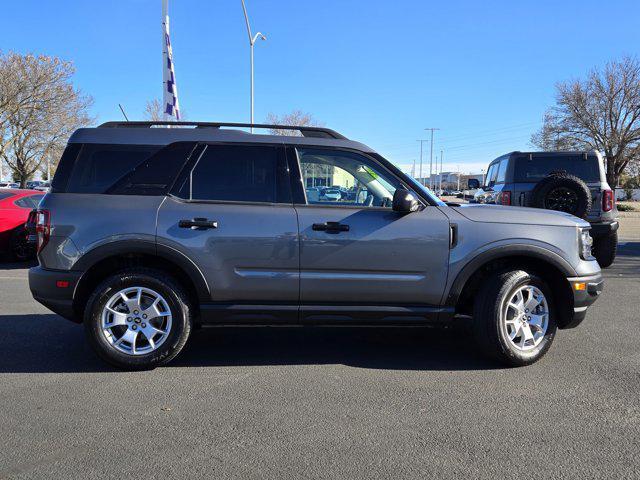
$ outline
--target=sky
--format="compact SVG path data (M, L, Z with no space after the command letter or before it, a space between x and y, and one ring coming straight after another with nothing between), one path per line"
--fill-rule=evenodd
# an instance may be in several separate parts
M431 134L423 129L434 127L433 159L444 150L443 169L478 172L497 156L513 150L531 150L530 135L540 127L545 110L553 105L556 82L584 77L591 69L626 55L636 56L640 47L640 4L638 0L475 1L343 0L246 0L253 30L263 32L268 39L255 45L255 121L264 121L269 113L282 114L298 109L312 114L319 122L373 148L407 171L420 162L420 139L429 139ZM75 64L77 87L94 98L92 113L98 122L123 119L117 104L122 103L130 119L141 119L146 102L162 96L161 0L27 0L3 2L0 24L0 50L56 55ZM188 120L249 122L249 47L240 0L168 0L172 42L180 105ZM429 174L430 142L424 142L423 174Z

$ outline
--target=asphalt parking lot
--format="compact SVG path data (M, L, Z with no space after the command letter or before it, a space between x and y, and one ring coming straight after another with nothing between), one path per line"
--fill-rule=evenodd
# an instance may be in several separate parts
M24 265L0 264L0 478L113 478L122 476L236 478L564 478L640 478L640 328L638 310L640 291L640 238L628 224L621 231L623 241L616 264L606 271L607 287L580 329L560 332L549 354L539 364L519 369L504 369L477 356L469 339L457 332L422 329L288 328L204 329L196 332L185 352L169 366L149 372L127 373L111 370L99 361L85 343L82 328L52 314L31 300Z

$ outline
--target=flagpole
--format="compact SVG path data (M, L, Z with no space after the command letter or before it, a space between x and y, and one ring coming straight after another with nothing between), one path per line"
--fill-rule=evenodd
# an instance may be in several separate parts
M163 118L165 121L169 119L169 115L166 110L165 93L167 86L167 62L168 54L167 49L166 40L168 9L168 0L162 0L162 33L161 37L162 45L162 61L163 83L163 104L164 108L163 113Z

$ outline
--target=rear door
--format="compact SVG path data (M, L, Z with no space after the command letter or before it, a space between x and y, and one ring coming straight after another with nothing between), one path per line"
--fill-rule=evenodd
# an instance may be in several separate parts
M157 242L178 250L190 259L204 275L211 293L210 303L220 305L261 304L288 305L292 317L296 319L299 296L299 258L297 217L291 201L289 178L282 147L267 145L207 144L196 158L192 159L158 212Z
M308 192L319 186L330 186L344 192L341 199L315 198L300 190L300 197L294 194L300 229L301 313L305 321L322 321L328 319L318 312L324 310L327 315L354 306L354 315L364 315L363 306L433 306L439 304L446 281L448 268L450 227L448 219L436 206L426 206L417 212L403 214L392 210L392 197L396 188L405 187L399 179L372 158L356 152L338 149L305 147L292 150L290 158L297 163L290 168L301 172L302 185ZM350 314L343 312L341 319L350 320Z

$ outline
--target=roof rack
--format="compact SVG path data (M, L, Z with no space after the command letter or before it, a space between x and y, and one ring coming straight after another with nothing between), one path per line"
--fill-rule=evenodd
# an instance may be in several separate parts
M154 126L193 126L197 128L209 128L234 127L272 129L285 130L298 130L304 137L347 139L343 135L331 129L321 127L307 126L274 125L270 124L235 123L213 122L170 121L169 121L112 121L101 124L98 128L150 128Z

